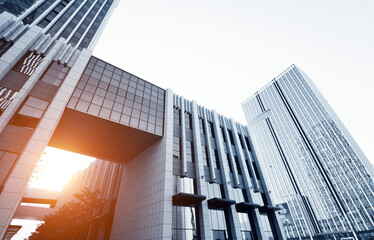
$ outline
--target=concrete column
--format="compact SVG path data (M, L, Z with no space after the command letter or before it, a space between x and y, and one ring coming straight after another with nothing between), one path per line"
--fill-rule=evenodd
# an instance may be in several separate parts
M227 126L225 120L223 120L223 134L225 135L226 141L227 151L228 149L229 158L228 160L231 164L232 168L233 182L232 186L235 188L239 188L240 187L240 183L238 175L238 169L237 171L238 166L236 166L236 162L235 162L233 153L232 152L232 147L231 140L228 133Z
M246 168L244 155L243 150L241 146L238 133L238 128L237 130L236 123L231 119L230 118L230 123L233 136L239 161L240 166L236 166L241 168L242 172L243 181L247 196L248 199L250 203L255 203L252 194L255 194L251 189L250 183L252 182L247 168ZM263 237L261 229L264 229L261 225L262 223L258 209L254 209L249 213L254 221L253 222L254 224L252 232L256 234L255 237L257 239L262 239ZM255 178L255 175L253 174L253 178ZM243 140L244 144L245 144L244 138Z
M223 165L223 159L226 155L224 148L223 141L220 140L223 139L222 133L220 129L219 120L218 114L213 110L213 120L214 130L216 134L216 138L217 150L218 152L221 171L223 187L225 192L226 199L234 199L233 192L231 186L230 178L229 174L230 170L224 163ZM229 224L231 228L230 230L233 239L241 239L241 232L239 218L234 204L227 209L229 216ZM228 142L230 140L226 138Z
M197 190L198 190L197 194L208 196L208 191L205 179L206 177L204 171L204 165L202 153L201 134L200 132L199 121L197 105L195 101L192 101L192 122L193 130L192 128L194 146L195 152L195 162L196 178ZM198 217L200 222L200 229L201 239L208 239L206 240L212 239L212 234L210 230L210 221L208 205L206 199L197 206L199 215Z
M87 50L83 50L76 63L71 69L66 78L53 99L28 143L25 147L24 151L21 153L19 159L10 176L0 196L0 238L2 238L7 228L10 223L17 208L21 201L28 182L35 167L50 139L61 117L67 103L81 75L91 56L91 52Z
M203 121L204 127L206 130L205 138L207 147L208 160L210 167L209 165L210 175L210 181L211 183L215 183L216 181L216 177L215 170L216 166L214 166L213 161L212 149L211 144L209 130L209 126L208 126L206 110L207 109L203 108Z
M165 101L164 136L158 141L124 165L123 173L114 215L113 225L110 238L113 240L118 239L172 239L172 207L173 185L173 104L173 93L169 88L166 92Z
M181 169L181 177L183 177L187 176L187 168L186 149L186 136L185 121L184 117L185 111L185 100L182 96L181 98L180 119L180 123L181 123L180 127L181 133L181 162L182 160Z

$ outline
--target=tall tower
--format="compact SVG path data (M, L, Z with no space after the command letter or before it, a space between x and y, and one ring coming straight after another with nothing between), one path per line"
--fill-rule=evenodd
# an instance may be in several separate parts
M15 210L21 199L29 178L39 157L49 140L66 104L87 64L98 39L113 10L118 4L119 0L41 0L37 1L6 1L2 3L0 17L0 163L0 239L4 235L5 231L11 220Z
M272 200L284 208L283 217L284 224L288 238L313 237L369 237L374 235L374 198L373 167L369 162L321 94L308 77L297 66L293 65L243 103L245 113L254 147L270 193Z

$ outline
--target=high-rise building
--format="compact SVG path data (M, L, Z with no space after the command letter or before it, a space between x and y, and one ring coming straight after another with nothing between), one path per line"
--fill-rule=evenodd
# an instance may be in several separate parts
M362 158L354 145L344 140L329 119L312 129L304 129L301 120L297 120L298 112L292 110L290 101L286 104L293 122L298 123L293 131L301 135L292 142L295 151L290 154L276 133L275 122L270 124L271 136L275 136L274 144L267 134L253 132L254 142L250 135L249 128L173 93L171 89L164 89L92 56L92 50L118 0L39 0L41 1L6 2L8 7L15 3L13 15L5 11L0 15L0 238L4 235L23 197L29 179L46 146L50 146L90 156L115 163L93 165L102 168L116 165L111 171L92 171L88 183L106 184L111 191L109 212L106 220L112 223L110 239L284 239L287 235L294 238L320 236L327 232L338 231L345 236L345 231L354 230L355 234L369 232L372 218L371 199L372 182L358 158ZM274 111L268 109L261 107L249 111L249 119L253 115L255 119L250 125L268 123ZM341 159L329 161L332 173L326 170L320 152L325 156ZM270 173L268 169L279 169L272 177L284 182L265 182ZM336 149L353 145L345 150L353 157L346 159ZM326 144L310 152L317 139L326 139ZM342 175L343 169L355 178L356 182L348 181L348 175ZM301 162L291 157L286 159L287 154L297 155ZM291 170L295 161L301 171ZM288 102L285 92L279 101ZM293 128L284 121L279 126ZM344 197L340 197L343 185L346 189ZM335 137L327 138L331 132L338 133ZM346 206L355 201L354 209ZM316 200L324 203L316 208ZM264 158L272 153L269 162ZM316 136L308 141L308 135ZM271 167L265 164L274 161Z
M44 0L36 2L16 17L6 12L0 14L1 51L0 62L1 111L0 122L0 236L3 236L17 208L22 201L31 174L46 146L50 146L122 164L122 174L108 174L105 178L112 184L121 175L119 189L109 207L115 211L106 220L113 223L110 239L266 239L270 238L281 239L283 235L276 212L279 208L273 205L266 189L252 149L247 127L174 94L170 89L163 89L97 58L91 56L93 47L109 15L118 1L105 0L69 1Z
M92 54L93 49L109 17L120 0L41 0L39 1L3 1L1 6L0 23L0 183L0 237L3 236L22 197L32 172L54 129L54 123L57 123L66 104Z
M309 238L321 238L336 239L336 237L360 237L360 239L372 239L374 235L374 197L373 168L358 146L329 105L309 78L297 66L293 65L243 103L243 107L249 126L249 131L270 196L274 203L284 208L282 212L284 226L288 239Z

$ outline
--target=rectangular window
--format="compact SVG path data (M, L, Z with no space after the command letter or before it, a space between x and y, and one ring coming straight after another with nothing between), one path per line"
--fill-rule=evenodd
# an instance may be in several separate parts
M210 136L212 138L215 138L214 127L212 122L210 122L208 123Z
M234 156L237 169L239 175L242 175L242 172L240 167L239 160L237 156Z
M204 119L199 119L199 123L200 133L205 135L206 134L205 129L204 123Z
M260 180L260 176L255 162L252 162L253 168L257 179Z
M195 162L194 149L193 142L187 141L186 142L186 160L191 162Z
M242 136L243 135L239 134L238 135L242 149L246 148L244 146L244 144L242 138Z
M181 125L180 118L180 110L176 108L174 108L173 111L174 112L173 116L174 120L174 124L179 126Z
M213 166L214 166L218 169L220 169L220 167L218 155L218 152L215 148L213 154L213 160L212 158L213 162Z
M18 157L18 154L2 151L0 151L0 193L2 192L5 182L14 165L15 164Z
M17 126L33 128L35 128L39 122L41 118L49 103L46 101L30 96L29 96L24 103L20 108L17 113L12 120L11 124Z
M221 130L224 142L226 142L226 138L223 127L221 126L220 128Z
M244 137L247 147L248 151L252 152L252 150L250 146L248 137Z
M185 240L189 239L191 240L196 239L200 239L199 235L198 226L197 221L198 223L197 214L195 208L196 207L189 207L173 206L172 229L172 239L175 240L180 240L178 239Z
M181 151L180 147L181 149L181 139L177 137L173 137L173 157L179 159L181 158L180 153Z
M207 148L206 146L202 146L202 150L203 162L206 166L210 166L209 163L208 158L209 160Z
M228 133L230 140L231 145L235 145L235 144L232 132L231 130L228 130Z
M191 115L190 113L186 113L184 114L185 120L184 118L185 122L185 125L186 129L192 129L192 120Z

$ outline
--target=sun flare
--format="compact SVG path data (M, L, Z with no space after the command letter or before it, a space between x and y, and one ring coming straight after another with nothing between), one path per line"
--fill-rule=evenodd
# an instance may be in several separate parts
M89 164L93 162L95 158L90 157L66 151L50 147L47 147L37 166L34 171L33 175L30 180L29 187L49 190L56 191L61 191L66 182L77 172L84 169L89 166Z

